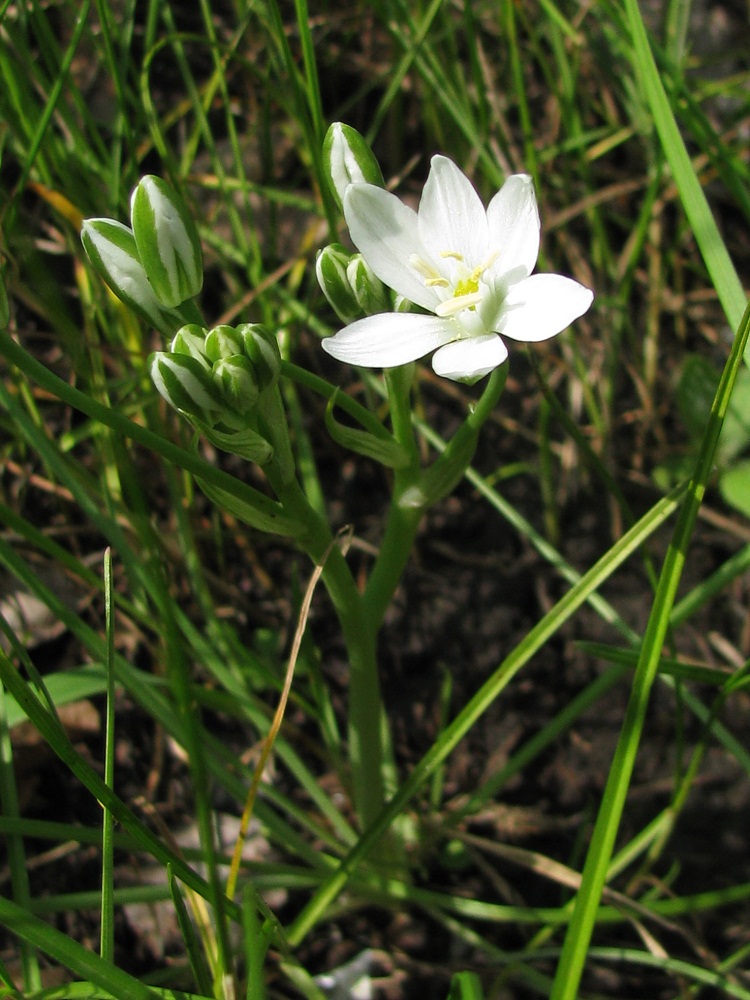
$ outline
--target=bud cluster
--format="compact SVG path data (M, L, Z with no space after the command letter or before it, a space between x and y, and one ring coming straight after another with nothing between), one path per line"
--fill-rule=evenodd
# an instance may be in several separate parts
M186 205L176 191L160 178L148 175L141 179L131 196L131 227L106 217L84 220L81 235L83 246L93 266L117 297L159 330L171 332L191 315L185 304L200 292L203 280L202 255L198 231Z
M347 324L361 317L391 310L393 306L389 292L373 272L360 253L351 253L341 244L333 243L319 251L316 260L316 274L319 284L332 308L341 321Z
M260 324L244 324L238 327L218 326L209 331L195 324L189 324L179 329L172 340L169 351L153 353L149 361L152 379L158 391L168 403L182 413L218 447L262 464L270 461L274 448L259 430L257 418L266 393L275 391L280 373L281 358L275 336Z

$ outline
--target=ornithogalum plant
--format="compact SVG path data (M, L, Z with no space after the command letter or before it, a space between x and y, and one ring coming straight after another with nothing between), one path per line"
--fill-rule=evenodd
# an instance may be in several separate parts
M151 376L158 393L215 446L260 465L276 498L241 503L209 483L200 484L210 497L255 528L288 536L319 565L340 622L350 661L348 751L354 802L363 829L375 821L384 804L393 764L387 726L381 702L376 655L376 636L405 566L419 522L428 508L454 488L471 462L480 429L498 401L505 382L506 339L536 343L554 336L589 308L593 293L567 277L533 273L539 249L539 216L530 177L512 175L485 208L469 180L447 157L435 156L417 213L385 190L379 166L363 137L346 125L335 124L326 136L322 155L335 201L342 207L356 253L337 243L320 250L315 271L325 296L344 326L322 345L331 356L352 364L383 369L389 404L388 425L347 396L345 409L359 426L341 425L332 416L337 390L282 361L275 332L253 324L209 327L194 301L202 286L200 243L196 228L179 194L158 178L144 177L131 197L131 227L106 218L85 221L81 238L94 267L123 301L168 337L168 348L150 357ZM328 396L327 426L337 442L390 468L392 492L381 545L363 590L354 579L330 525L310 503L299 480L280 387L282 377L295 377ZM436 374L470 384L487 377L486 385L443 453L425 466L415 440L411 396L416 361L430 353Z

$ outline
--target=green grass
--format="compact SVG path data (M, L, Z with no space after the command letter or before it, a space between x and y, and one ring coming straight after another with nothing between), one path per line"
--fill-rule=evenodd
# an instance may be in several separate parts
M748 324L740 264L748 255L748 62L742 38L704 54L700 11L677 1L665 5L664 24L643 25L637 3L480 3L230 4L38 3L0 5L0 262L9 308L0 299L0 558L5 594L30 591L65 628L65 648L39 653L0 618L0 828L6 845L0 983L7 996L320 996L318 956L352 927L347 956L377 942L385 912L434 928L451 959L435 970L433 996L452 998L650 996L750 996L747 947L737 937L750 897L745 871L727 872L718 857L711 885L690 886L690 809L716 807L705 786L709 760L723 760L728 802L750 782L747 744L746 519L717 492L750 444L739 400ZM361 496L340 507L353 457L327 436L324 406L341 380L334 417L342 422L382 419L386 385L377 371L357 380L326 362L318 342L336 323L314 281L314 251L344 231L323 175L322 138L333 120L349 121L371 141L389 185L417 193L432 153L443 151L467 171L486 200L514 170L534 175L544 227L540 269L569 274L596 290L593 310L558 340L533 350L533 365L512 354L509 385L483 433L503 445L496 456L481 448L456 497L464 516L514 540L538 570L540 595L532 625L477 684L460 663L434 663L438 703L425 699L429 744L396 745L384 779L389 802L360 829L353 810L343 691L309 632L302 643L286 715L252 814L265 849L240 867L238 894L225 897L231 847L215 837L219 811L240 815L282 688L288 647L314 567L292 545L242 524L250 509L279 515L258 471L196 443L189 426L163 406L148 378L147 357L164 344L101 285L80 248L79 226L85 216L128 218L130 191L145 172L161 175L182 193L197 219L207 267L202 307L210 322L263 322L279 333L285 364L284 393L306 502L322 515L332 503L358 536L373 499ZM588 786L602 790L559 836L508 844L496 810L524 803L549 759L575 746L587 718L610 717L616 699L619 740ZM590 668L580 688L527 726L496 767L476 767L474 785L457 798L451 769L505 717L504 701L525 683L543 704L535 656L573 650ZM29 809L15 732L26 715L88 810L75 822ZM118 940L121 908L144 897L168 905L183 942L176 960L141 973ZM415 427L419 455L439 455L475 393L423 376ZM117 762L129 725L167 749L154 774L179 782L182 800L164 824L141 761ZM93 699L104 721L101 737L82 747L58 713L84 698ZM639 809L632 771L658 755L663 793ZM576 511L599 511L593 556L583 565L573 542ZM55 863L52 892L34 873L35 857L69 842L81 850ZM93 846L101 876L84 888L69 874ZM394 944L407 998L427 988ZM710 375L693 394L679 378L697 355ZM194 823L200 846L183 851L173 839L178 818ZM673 720L665 743L647 723L655 704ZM391 593L381 574L370 589L378 623ZM164 871L159 887L140 882L148 859ZM69 985L47 988L49 966L65 969ZM389 866L387 830L407 849ZM716 450L725 416L733 445ZM316 614L333 622L328 602L319 593ZM98 922L94 951L83 929ZM385 673L394 653L381 644ZM72 601L53 580L72 584Z

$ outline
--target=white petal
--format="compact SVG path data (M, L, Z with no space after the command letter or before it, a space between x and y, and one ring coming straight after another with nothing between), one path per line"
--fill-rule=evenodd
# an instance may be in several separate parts
M527 278L511 286L505 299L501 324L502 335L524 342L540 342L555 336L588 310L593 299L593 292L573 280L556 274L538 274Z
M439 349L435 354L432 362L434 371L439 375L453 380L472 383L483 377L504 362L508 356L508 351L500 337L493 334L488 336L475 337L451 343Z
M427 309L433 309L439 300L435 291L425 286L424 279L412 268L410 261L414 258L430 261L430 257L421 242L418 233L417 214L389 192L370 184L354 184L347 187L344 199L344 213L352 240L376 275L388 286L409 300Z
M424 245L431 251L433 259L446 252L461 254L470 271L487 258L488 233L486 212L480 198L470 181L451 160L443 156L433 156L431 167L422 195L419 208L419 234Z
M414 314L382 313L356 321L322 342L322 346L331 356L343 362L364 367L394 367L415 361L431 351L448 343L458 335L459 329L454 320Z
M525 275L530 274L536 264L539 248L540 220L532 180L528 175L518 174L508 178L501 189L492 199L487 210L490 246L500 251L491 268L496 275L502 275L518 267L525 267Z

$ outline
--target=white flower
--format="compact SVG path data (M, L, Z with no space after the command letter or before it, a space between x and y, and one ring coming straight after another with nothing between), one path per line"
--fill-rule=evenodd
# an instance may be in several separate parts
M459 381L474 382L504 362L509 354L501 336L524 342L541 342L558 334L589 308L594 294L572 279L553 274L531 275L539 250L539 217L531 178L522 174L510 176L485 209L470 181L448 157L434 156L417 213L392 194L372 184L356 183L346 188L344 211L352 240L377 277L398 294L430 313L380 313L354 322L322 343L327 352L339 360L364 367L394 367L413 361L434 350L432 365L436 374Z

